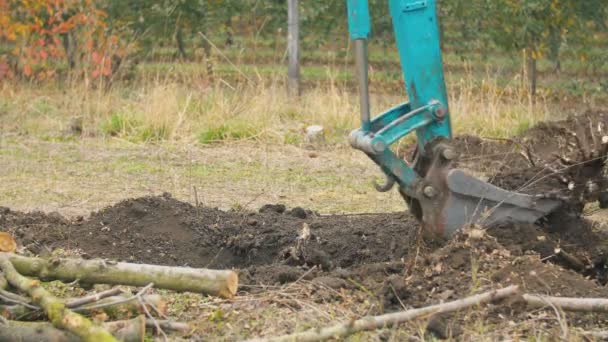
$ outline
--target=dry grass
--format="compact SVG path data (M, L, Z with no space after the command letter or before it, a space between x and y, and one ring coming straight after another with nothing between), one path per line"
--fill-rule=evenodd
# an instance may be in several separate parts
M82 117L85 135L117 136L132 141L186 140L207 143L219 141L252 140L267 143L300 144L305 126L317 123L325 127L329 142L344 142L349 131L358 126L358 96L332 80L328 70L328 81L306 91L300 99L288 98L280 79L245 82L232 85L222 79L211 83L199 76L176 80L158 75L140 78L127 85L118 83L108 87L87 88L82 84L49 84L5 83L0 87L4 97L0 100L0 122L5 132L17 132L46 137L59 137L68 130L74 118ZM484 136L505 137L513 135L548 117L549 109L543 98L533 104L517 79L499 86L498 78L489 73L480 81L469 72L456 79L448 78L452 121L455 132ZM378 113L404 100L404 95L372 94L372 111Z

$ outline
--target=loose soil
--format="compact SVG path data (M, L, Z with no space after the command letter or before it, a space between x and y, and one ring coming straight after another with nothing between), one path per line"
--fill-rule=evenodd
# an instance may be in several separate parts
M287 208L281 204L267 205L256 212L222 210L180 202L168 194L126 200L84 217L69 219L57 214L23 213L0 207L0 231L12 232L26 253L46 255L57 249L73 251L84 257L99 257L131 262L213 268L234 268L239 270L243 291L260 291L259 285L277 285L306 279L326 288L365 290L381 299L384 311L394 311L404 306L419 306L458 298L490 288L518 284L529 292L566 296L608 297L608 237L595 224L580 217L581 205L598 197L597 193L605 189L603 158L583 162L606 153L608 115L588 115L566 121L539 125L523 136L503 141L493 141L470 137L458 137L454 143L463 154L459 165L486 173L492 183L511 189L530 191L524 186L533 182L536 188L567 199L573 204L535 224L504 225L491 227L469 227L448 242L430 244L419 239L420 224L408 213L346 215L323 215L301 208ZM608 321L596 315L574 314L570 316L580 327L605 326ZM507 315L516 318L522 311L514 310L510 308L494 307L489 317L497 322ZM457 334L456 324L467 317L450 316L449 334ZM581 262L583 267L555 252L558 248ZM435 334L445 337L446 331Z

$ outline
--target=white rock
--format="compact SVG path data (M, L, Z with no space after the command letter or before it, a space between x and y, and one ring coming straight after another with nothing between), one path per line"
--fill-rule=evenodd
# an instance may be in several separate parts
M306 128L305 143L312 145L317 145L321 144L325 142L324 128L322 126L318 125L311 125Z

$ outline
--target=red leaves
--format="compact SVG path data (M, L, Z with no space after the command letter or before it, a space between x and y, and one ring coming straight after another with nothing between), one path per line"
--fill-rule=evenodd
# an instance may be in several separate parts
M32 76L33 73L31 65L27 64L26 63L23 67L23 74L28 77L31 76Z
M111 56L119 51L120 42L116 36L107 36L105 30L107 26L105 22L106 13L98 8L95 1L89 0L0 0L0 38L4 38L10 42L14 42L12 50L17 59L17 73L28 78L44 79L55 76L58 67L67 65L71 67L75 64L79 69L80 75L88 74L94 78L102 76L110 76L112 72ZM3 70L10 68L0 54L0 79L5 78L9 73ZM65 34L69 34L69 46L64 46L65 40Z

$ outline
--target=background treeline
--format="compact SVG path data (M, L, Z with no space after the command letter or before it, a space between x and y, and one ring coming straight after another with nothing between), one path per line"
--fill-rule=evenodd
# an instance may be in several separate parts
M270 65L284 65L286 58L287 0L0 0L0 78L45 79L65 75L91 80L101 78L128 78L141 63L158 72L168 67L159 62L198 62L206 76L225 73L252 74L247 66L255 65L257 76L278 71ZM504 71L521 72L529 90L535 94L538 75L564 72L592 78L602 89L607 85L603 79L608 67L608 2L603 0L439 0L439 11L447 68L468 68L457 61L467 61L473 69L489 63ZM333 65L346 71L350 50L346 21L345 1L301 0L299 6L303 65ZM380 51L372 52L371 61L380 78L399 80L400 75L392 35L392 28L386 0L370 0L373 23L373 47ZM228 62L244 66L237 72L223 64ZM308 79L315 79L316 71L312 68ZM337 78L348 78L349 74L337 73Z

